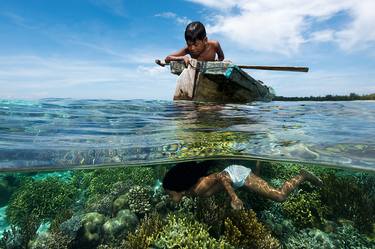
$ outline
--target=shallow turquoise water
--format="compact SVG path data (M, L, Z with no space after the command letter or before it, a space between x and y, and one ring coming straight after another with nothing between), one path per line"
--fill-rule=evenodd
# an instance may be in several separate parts
M285 102L255 103L244 105L229 104L225 105L183 102L132 100L128 101L98 100L44 99L38 101L0 100L0 169L4 171L50 169L99 166L104 165L128 165L151 164L208 157L219 158L231 157L242 158L255 158L313 163L350 168L359 168L375 171L375 163L375 105L375 101L335 102Z

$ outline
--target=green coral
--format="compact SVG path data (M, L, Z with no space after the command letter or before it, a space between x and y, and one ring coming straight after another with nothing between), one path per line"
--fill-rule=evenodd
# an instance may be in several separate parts
M126 192L130 187L135 185L146 186L151 186L155 181L154 170L150 167L127 167L123 168L115 168L94 170L87 172L76 172L74 176L74 182L80 189L85 190L85 194L88 199L85 207L92 211L96 210L100 211L103 209L108 211L110 210L109 205L112 203L113 199Z
M138 185L144 186L153 184L155 180L153 169L150 167L126 167L124 168L118 168L100 169L85 173L82 174L78 173L75 177L76 182L78 181L81 183L82 187L86 187L89 195L96 194L108 194L111 190L114 184L118 182L124 182L127 186Z
M167 222L158 236L155 242L156 247L161 248L178 248L185 249L196 248L219 249L234 248L224 240L217 240L211 237L208 232L207 227L203 224L191 219L187 217L180 217L173 215L169 215L167 218Z
M145 216L141 223L138 227L135 232L129 234L126 240L122 242L121 248L142 249L146 249L150 248L162 229L164 225L163 219L158 213L153 213Z
M143 215L151 211L152 207L151 202L151 198L150 189L146 187L140 186L134 186L129 189L129 190L125 195L126 203L131 211L139 215Z
M195 212L195 216L199 222L203 223L207 225L208 225L208 230L211 235L216 238L218 238L219 237L221 233L223 228L226 209L224 205L219 205L215 197L211 197L209 198L199 198L197 202L197 207Z
M291 219L292 219L295 225L300 228L319 226L327 212L326 208L321 202L319 193L317 191L311 192L306 192L301 190L294 195L290 196L282 205L283 212Z
M43 180L33 181L28 181L17 190L11 197L6 213L7 218L10 223L19 226L24 234L30 238L34 235L39 225L42 221L51 221L71 207L74 201L76 190L71 184L60 181L58 178L52 177Z
M373 189L374 188L373 181L373 177L361 178L356 178L358 177L348 175L344 176L337 176L333 174L330 174L323 177L324 184L321 193L323 203L328 206L329 214L331 218L335 219L342 218L352 220L357 228L362 232L368 233L372 233L372 227L375 222L375 195Z
M225 224L224 235L227 241L231 244L238 248L263 249L280 248L280 244L278 240L272 236L270 232L266 228L263 224L259 222L254 211L250 210L241 210L239 211L232 211L229 217L227 217L224 223Z
M209 156L226 155L236 154L238 151L238 146L236 146L242 142L245 143L248 141L248 137L246 135L234 132L207 132L194 132L193 136L190 132L184 141L186 142L178 151L168 154L172 158L185 158L203 156Z

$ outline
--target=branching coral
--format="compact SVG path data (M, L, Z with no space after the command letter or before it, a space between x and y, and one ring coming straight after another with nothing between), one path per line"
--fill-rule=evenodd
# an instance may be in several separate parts
M292 219L295 225L300 228L319 226L321 223L327 211L326 207L321 203L320 196L318 192L311 192L311 193L300 190L297 194L291 196L282 204L283 212L291 219Z
M169 215L167 218L167 223L159 234L155 242L156 247L161 248L176 248L187 249L196 248L219 249L234 248L224 240L222 239L218 241L210 236L205 225L194 220L192 220L186 217L178 217L174 215Z
M232 211L229 217L227 217L224 223L225 224L224 235L228 242L236 247L242 248L259 249L263 249L280 248L280 244L278 240L273 237L270 232L266 229L264 225L259 222L254 211L250 210L243 210L239 211Z
M208 230L211 235L217 238L219 237L222 231L223 225L224 225L225 209L221 204L221 206L217 204L216 200L213 196L209 198L200 198L197 203L197 208L195 212L195 215L199 222L201 222L207 225L208 225L209 229Z
M146 249L150 248L159 234L163 227L164 223L160 215L156 213L149 214L151 215L146 215L134 233L129 234L126 240L122 244L122 248L135 249Z
M68 209L72 206L76 192L76 189L68 183L60 181L58 178L47 178L47 179L35 181L29 181L20 187L12 196L6 211L7 218L11 224L19 226L24 234L25 233L27 237L31 238L35 233L40 223L44 220L52 220L67 209Z
M138 186L134 186L125 194L126 198L126 203L130 210L135 213L138 214L143 215L151 211L152 207L151 202L151 198L150 189L146 187Z

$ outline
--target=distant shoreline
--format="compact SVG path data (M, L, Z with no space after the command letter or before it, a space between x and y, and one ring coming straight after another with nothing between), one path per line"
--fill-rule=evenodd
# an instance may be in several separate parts
M320 96L300 97L292 97L276 96L271 100L276 101L343 101L364 100L375 100L375 93L366 95L360 95L353 93L348 94L350 95L332 95Z

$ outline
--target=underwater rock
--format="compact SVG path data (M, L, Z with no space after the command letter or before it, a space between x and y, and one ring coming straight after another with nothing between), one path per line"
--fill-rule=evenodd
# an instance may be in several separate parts
M90 212L92 213L86 213L83 218L82 220L83 228L83 239L86 241L90 243L94 243L99 242L102 232L102 225L104 224L105 220L105 216L99 213L95 212Z
M77 238L77 235L79 230L82 226L82 222L84 215L74 215L69 219L60 224L59 227L60 231L65 235L72 239L72 240Z
M126 210L120 210L115 218L112 218L106 221L103 226L103 230L105 234L109 237L114 237L120 233L123 235L125 235L134 230L138 223L139 222L137 217L134 213L129 210L125 209Z

